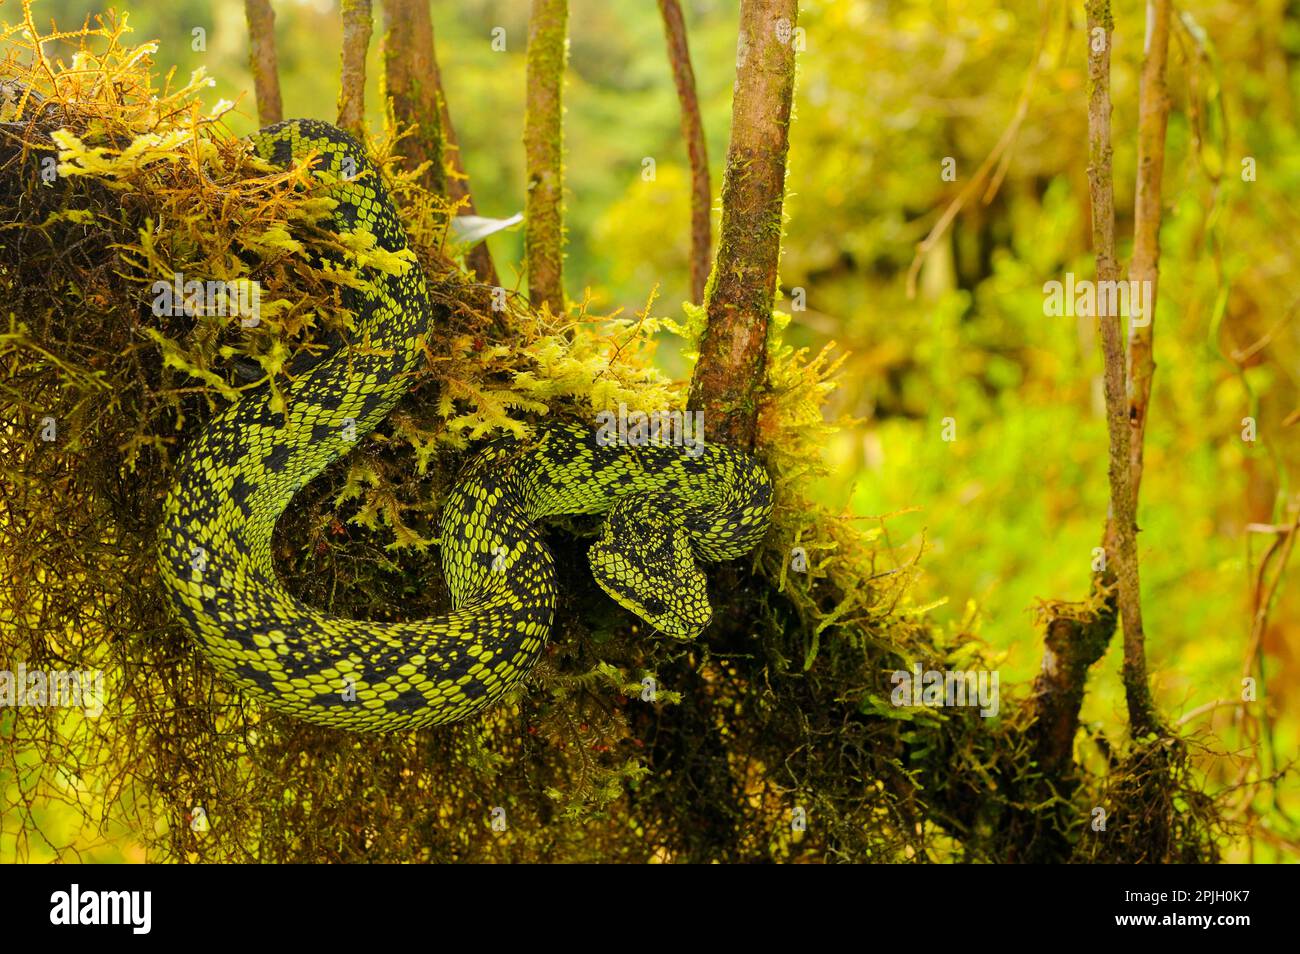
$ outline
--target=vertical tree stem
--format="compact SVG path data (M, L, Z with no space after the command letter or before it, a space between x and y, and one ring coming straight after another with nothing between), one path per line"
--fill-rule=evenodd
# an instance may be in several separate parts
M1105 309L1099 307L1098 317L1105 368L1104 386L1109 440L1109 478L1111 497L1111 532L1107 534L1107 548L1116 573L1118 593L1117 601L1124 632L1124 679L1131 731L1137 737L1156 729L1146 672L1136 537L1135 503L1131 483L1130 439L1124 346L1121 339L1121 315L1099 313ZM1115 253L1115 229L1111 140L1110 55L1113 26L1109 0L1087 0L1089 178L1097 283L1116 282L1120 276ZM1097 295L1099 306L1108 296Z
M1130 329L1129 346L1130 391L1129 395L1130 451L1132 492L1136 508L1143 471L1143 447L1154 366L1153 333L1158 288L1159 232L1162 215L1162 185L1167 125L1170 103L1165 77L1170 25L1170 0L1148 0L1144 63L1142 69L1139 95L1138 168L1135 201L1134 249L1129 278L1133 281L1150 284L1149 313L1144 316L1145 324L1133 324Z
M690 407L703 411L713 438L745 448L753 447L757 427L758 394L766 375L767 330L774 301L780 246L789 125L795 74L795 30L797 22L797 0L742 0L731 134L722 191L722 217L719 244L706 293L707 326L700 343L700 355L691 384Z
M527 177L527 191L525 203L525 254L530 300L534 308L546 304L553 314L562 314L565 308L563 284L563 178L562 91L567 51L567 0L532 0L526 62L526 110L524 140Z
M673 76L681 108L681 129L687 148L692 183L690 276L692 302L702 302L710 264L711 226L711 194L706 143L682 10L678 0L658 0L664 24Z
M440 107L440 114L445 148L448 154L448 161L454 174L448 177L448 193L450 198L458 202L463 199L461 209L463 213L473 215L477 212L472 196L459 145L442 81L435 46L432 56L432 79ZM480 281L495 286L499 284L499 279L485 240L471 248L467 256L467 263Z
M436 89L432 81L433 35L428 0L384 0L386 15L386 31L383 43L384 75L384 97L391 100L394 121L415 126L416 130L402 141L403 165L410 171L428 163L421 176L421 184L434 194L446 196L447 184L443 161L443 135Z
M338 104L338 125L352 134L360 141L365 142L365 104L366 60L373 29L371 0L342 0L342 19L343 31L341 83Z
M250 40L250 67L252 74L260 124L264 126L279 122L284 118L279 81L274 29L275 16L269 0L245 0L245 10Z

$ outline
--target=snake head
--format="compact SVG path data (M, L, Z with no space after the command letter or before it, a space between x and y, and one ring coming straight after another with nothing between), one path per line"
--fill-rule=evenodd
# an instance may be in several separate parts
M690 535L680 521L661 508L666 498L652 496L638 499L624 498L610 511L603 526L601 538L589 548L588 557L596 581L611 598L665 634L680 639L694 638L710 623L712 612L708 599L706 577L695 561Z

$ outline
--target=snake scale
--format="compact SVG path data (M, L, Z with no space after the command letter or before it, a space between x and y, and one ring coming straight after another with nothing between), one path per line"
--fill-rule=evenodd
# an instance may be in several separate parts
M593 576L611 597L665 634L681 638L697 635L711 619L703 574L695 562L734 559L752 551L766 531L772 508L771 478L753 457L710 443L698 455L671 444L632 445L601 440L593 428L576 422L541 424L530 440L498 439L485 445L460 474L441 511L441 560L453 607L440 618L375 623L330 615L297 599L277 579L270 546L277 521L297 491L381 422L409 389L422 356L421 340L436 321L425 280L379 174L355 139L325 122L295 120L268 127L250 137L254 150L271 165L284 168L315 155L314 171L336 204L326 225L337 233L370 232L379 247L406 260L404 269L366 268L364 287L348 291L359 346L341 343L308 367L293 372L284 413L272 409L270 384L258 385L215 416L183 452L165 504L158 558L164 588L178 615L220 673L269 707L311 722L358 731L388 731L457 721L492 704L529 672L550 634L557 598L557 570L537 521L561 514L605 514L599 537L588 552Z

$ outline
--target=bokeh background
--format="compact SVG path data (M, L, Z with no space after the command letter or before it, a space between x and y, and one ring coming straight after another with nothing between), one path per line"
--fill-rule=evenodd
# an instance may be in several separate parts
M846 421L826 451L835 468L817 493L846 514L882 526L882 559L923 568L917 599L938 626L979 635L1000 652L1003 683L1031 681L1043 646L1033 615L1038 599L1083 599L1107 509L1106 440L1095 329L1089 320L1044 315L1044 282L1092 275L1086 168L1085 53L1082 3L978 0L808 0L800 5L807 46L799 58L781 282L787 297L802 288L790 334L815 349L830 340L849 353L834 406ZM1162 712L1214 730L1217 740L1199 757L1211 786L1232 783L1251 740L1234 729L1241 695L1262 555L1275 537L1253 528L1292 520L1300 453L1300 329L1295 278L1300 251L1300 144L1295 126L1300 13L1286 0L1185 1L1171 45L1169 124L1155 378L1138 523L1149 662ZM572 0L566 110L568 295L595 313L641 310L657 288L653 313L679 316L688 285L689 176L660 18L651 0ZM480 215L506 217L523 209L523 94L528 5L520 0L434 0L433 17L443 82ZM209 101L231 100L230 130L241 135L256 127L242 2L236 0L170 0L166 3L119 3L140 42L157 39L160 74L204 69L214 80ZM335 0L276 0L277 37L285 115L334 119L339 78L340 18ZM1263 627L1266 771L1287 767L1296 754L1300 653L1300 570L1291 570ZM729 127L737 6L723 0L686 0L687 19L717 201ZM1122 259L1131 248L1138 72L1142 56L1143 3L1117 0L1113 76L1116 199ZM1016 130L996 193L970 201L920 265L912 296L906 279L918 245L1012 124ZM1284 860L1295 788L1284 783L1278 799L1227 853L1232 860ZM1121 735L1125 726L1118 639L1093 674L1083 716L1092 729ZM110 8L83 0L40 0L37 22L75 25ZM508 231L489 240L503 283L518 283L523 235ZM136 858L130 831L87 832L87 858ZM369 63L368 117L376 132L380 124L378 28ZM74 842L79 816L49 807L50 832ZM682 358L663 348L665 367L684 375ZM493 29L505 28L506 50L492 50ZM954 419L957 440L942 440L943 419ZM1243 418L1254 418L1256 440L1243 440ZM652 182L642 176L646 157L656 164Z

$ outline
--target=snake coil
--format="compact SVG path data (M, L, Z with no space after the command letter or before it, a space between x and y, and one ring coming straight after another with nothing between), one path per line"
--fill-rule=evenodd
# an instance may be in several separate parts
M298 119L262 129L252 137L253 148L266 160L283 168L314 153L336 204L330 224L338 234L369 232L381 248L406 260L399 275L373 267L364 287L348 292L361 348L341 345L293 377L284 414L272 410L270 385L254 389L216 416L184 452L165 504L159 551L160 574L174 609L220 672L270 707L309 721L352 730L385 731L456 721L488 706L526 675L549 637L556 601L556 568L536 521L560 514L606 514L600 539L588 551L594 577L611 597L665 633L684 638L698 634L711 619L703 575L694 560L731 560L752 550L766 531L772 507L771 479L755 459L725 447L708 445L697 455L675 446L606 445L592 428L572 423L545 424L532 441L496 440L470 462L444 504L440 554L453 605L447 616L385 624L332 616L297 599L276 579L271 548L273 529L295 493L382 421L404 395L435 317L424 278L378 172L352 137L327 123Z

